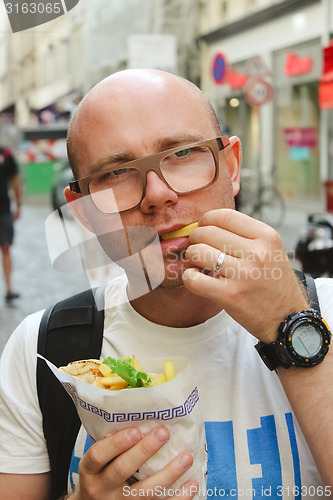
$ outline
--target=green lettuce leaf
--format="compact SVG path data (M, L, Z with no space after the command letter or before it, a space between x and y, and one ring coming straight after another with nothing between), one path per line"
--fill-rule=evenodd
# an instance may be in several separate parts
M138 372L135 368L131 366L131 359L117 359L109 357L102 362L110 367L113 372L117 374L127 382L129 388L135 388L151 386L151 378L144 372Z

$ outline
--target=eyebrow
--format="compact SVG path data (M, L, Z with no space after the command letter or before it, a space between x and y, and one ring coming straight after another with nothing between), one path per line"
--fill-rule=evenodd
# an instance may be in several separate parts
M155 143L155 152L145 156L150 156L157 153L171 149L178 146L188 145L208 139L199 134L180 134L180 135L162 138L157 140ZM112 165L119 165L138 159L145 157L136 157L135 155L128 153L122 153L118 152L110 155L98 161L90 166L90 175L100 172L103 168L107 166L112 167Z
M156 140L156 152L159 152L170 149L177 146L188 145L198 142L203 141L208 139L200 134L194 134L196 135L188 134L182 134L180 135L164 138Z

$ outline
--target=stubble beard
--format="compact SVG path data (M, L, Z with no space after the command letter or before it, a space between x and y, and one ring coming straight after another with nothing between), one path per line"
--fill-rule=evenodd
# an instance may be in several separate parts
M185 256L186 249L185 251L184 249L173 253L169 256L164 259L165 265L165 277L163 281L160 285L160 288L167 289L174 289L179 288L184 286L182 277L183 273L187 268L192 267L187 260Z

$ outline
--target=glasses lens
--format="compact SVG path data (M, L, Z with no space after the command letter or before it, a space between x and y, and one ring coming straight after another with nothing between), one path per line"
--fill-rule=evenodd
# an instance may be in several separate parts
M186 148L178 151L164 158L160 164L160 169L164 178L171 188L180 193L184 193L205 187L214 180L216 173L216 166L214 157L212 152L207 146L198 146Z
M96 207L101 211L105 213L115 213L127 210L137 205L140 201L142 196L143 186L141 175L138 169L134 168L121 168L109 172L105 172L95 176L91 180L89 184L89 192Z
M185 193L203 188L213 182L216 176L216 165L214 155L210 148L199 144L195 146L179 150L163 158L160 163L160 171L167 184L178 193ZM89 183L89 192L95 205L101 212L108 213L116 213L131 209L141 202L143 191L143 179L139 168L130 167L126 168L126 164L117 170L105 171L93 176ZM139 160L141 163L144 159Z

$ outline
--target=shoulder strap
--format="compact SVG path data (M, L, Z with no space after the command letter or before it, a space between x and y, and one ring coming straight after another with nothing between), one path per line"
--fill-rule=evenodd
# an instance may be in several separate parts
M315 283L314 279L310 276L306 276L303 272L298 270L294 270L295 273L300 282L303 284L307 292L309 303L312 309L313 309L320 313L321 311Z
M104 309L101 305L101 301L104 297L104 288L92 290L87 290L62 301L51 307L45 311L40 324L37 351L57 366L65 365L72 361L80 359L95 358L99 359L102 345L104 320ZM67 483L69 466L74 445L80 426L80 422L75 408L71 399L44 362L38 358L37 363L37 389L40 406L43 418L43 428L48 450L50 461L52 484L52 499L58 499L67 493ZM99 301L99 307L97 310L95 298Z

